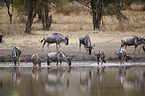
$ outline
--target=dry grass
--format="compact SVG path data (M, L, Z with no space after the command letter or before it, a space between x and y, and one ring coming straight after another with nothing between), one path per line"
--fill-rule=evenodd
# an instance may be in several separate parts
M144 35L145 37L145 12L141 12L127 11L123 11L123 15L124 13L128 18L129 20L126 22L121 23L123 24L119 24L115 16L114 17L108 16L103 17L103 19L104 25L103 25L101 30L93 30L92 21L92 16L89 14L72 14L65 16L61 14L58 14L52 13L53 22L51 27L50 30L51 31L47 31L41 30L42 26L40 22L35 22L32 27L32 34L30 35L26 35L24 32L25 28L25 24L21 24L23 23L19 22L20 18L16 16L16 13L13 17L13 24L9 24L9 19L6 8L2 8L4 9L0 9L1 14L0 15L0 23L2 26L1 31L2 29L1 34L5 34L4 41L1 47L5 47L11 46L9 47L16 46L30 46L41 47L41 45L40 41L45 35L54 33L55 32L63 34L65 36L69 36L71 43L78 43L78 39L80 35L86 34L90 35L91 38L93 42L120 42L120 39L124 37L135 35L141 36ZM34 20L37 21L37 18Z

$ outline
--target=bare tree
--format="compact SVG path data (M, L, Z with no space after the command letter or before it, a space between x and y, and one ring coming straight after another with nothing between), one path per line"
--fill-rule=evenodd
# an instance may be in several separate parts
M94 31L96 29L100 29L100 27L102 16L102 1L104 0L91 0L91 4L93 17L93 25Z
M13 0L4 0L4 1L6 4L8 10L8 14L10 18L10 23L12 23L12 18L13 14L12 16L13 12ZM10 7L12 7L12 12L10 12Z
M26 25L25 32L29 34L31 33L30 30L31 32L31 28L33 21L33 2L34 4L33 0L29 0L29 4L30 4L28 12L28 16Z
M49 15L49 10L48 5L46 5L44 11L45 9L45 24L42 25L44 25L43 28L43 29L48 30L49 30L49 29L51 25L52 19L52 15Z

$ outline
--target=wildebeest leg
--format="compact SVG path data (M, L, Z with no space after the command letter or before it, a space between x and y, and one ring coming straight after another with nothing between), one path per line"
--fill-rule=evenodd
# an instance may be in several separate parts
M60 62L60 66L62 64L61 60Z
M58 49L62 46L58 43L59 47Z
M140 45L140 49L139 47L138 53L140 53L140 51L143 46L144 45Z
M132 53L135 53L137 49L137 45L135 45L135 51Z
M97 54L97 62L99 66L99 60L100 56L101 55Z
M123 58L123 56L120 61L120 64L122 64Z
M125 45L125 49L127 52L127 45Z
M12 66L14 61L12 58Z
M56 42L56 48L57 52L58 50L61 46L58 42L58 45ZM59 44L59 48L58 46Z
M47 47L49 50L49 43L47 41Z
M32 62L35 67L36 65L34 59Z
M44 41L42 48L42 52L45 45L46 41Z
M81 43L80 41L79 48L79 52L81 52Z
M18 65L20 65L20 57L18 57Z
M141 44L140 46L139 44L139 50L138 52L139 54L142 47L144 51L145 44Z
M124 64L125 57L123 57L122 62Z
M51 62L50 61L49 55L47 58L47 65L49 66Z
M57 65L58 67L58 63L59 63L57 60Z
M99 60L102 66L103 61L102 63L102 60L101 55L99 59Z
M58 51L58 44L56 42L56 51Z
M86 53L89 51L86 47L85 50L86 48Z

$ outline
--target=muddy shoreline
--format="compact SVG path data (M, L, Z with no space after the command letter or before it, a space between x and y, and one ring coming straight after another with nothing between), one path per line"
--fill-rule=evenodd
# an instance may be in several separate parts
M90 55L85 53L66 53L68 52L64 53L69 57L73 58L72 59L72 61L97 61L97 59L95 55L93 54ZM145 57L144 53L134 54L135 53L131 53L127 55L128 61L128 62L133 63L145 62ZM117 56L113 53L108 53L104 54L107 56L105 58L106 62L112 62L119 63L119 61L118 56ZM24 53L26 54L22 54L21 57L21 62L31 62L31 58L32 54ZM0 62L11 62L12 60L11 54L7 54L9 55L0 56ZM42 60L42 62L46 62L47 56L47 54L40 54L40 56Z
M118 56L113 53L119 51L120 45L120 43L116 42L117 43L107 42L103 42L103 45L101 41L100 43L95 43L96 45L92 51L92 53L90 56L87 52L87 55L86 52L82 45L81 50L81 52L79 52L79 49L78 44L74 43L70 43L68 46L62 45L62 47L58 50L62 51L68 56L72 58L72 61L97 61L97 59L94 53L98 53L100 51L98 50L103 50L105 54L106 57L105 58L106 62L110 62L119 63L119 61ZM56 45L51 45L49 49L45 46L43 52L40 45L39 47L36 46L19 46L21 48L22 52L21 58L21 62L31 62L31 56L35 53L39 53L40 56L42 60L42 62L46 62L47 54L50 52L56 51L55 46ZM128 47L127 54L129 60L127 61L130 63L134 63L145 62L145 52L141 51L140 53L133 53L134 49L134 46L130 47ZM12 61L11 54L13 47L6 46L2 46L0 49L0 62L10 62Z

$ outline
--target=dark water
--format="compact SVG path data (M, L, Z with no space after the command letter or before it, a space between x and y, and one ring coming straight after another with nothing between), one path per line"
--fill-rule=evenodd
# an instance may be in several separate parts
M29 67L0 67L0 96L145 96L145 68L144 66L138 67L140 66L132 67L125 67L121 66L123 67L103 67L99 68L95 67L75 67L69 68L65 67L59 68L61 67L45 67L38 69L39 68Z

